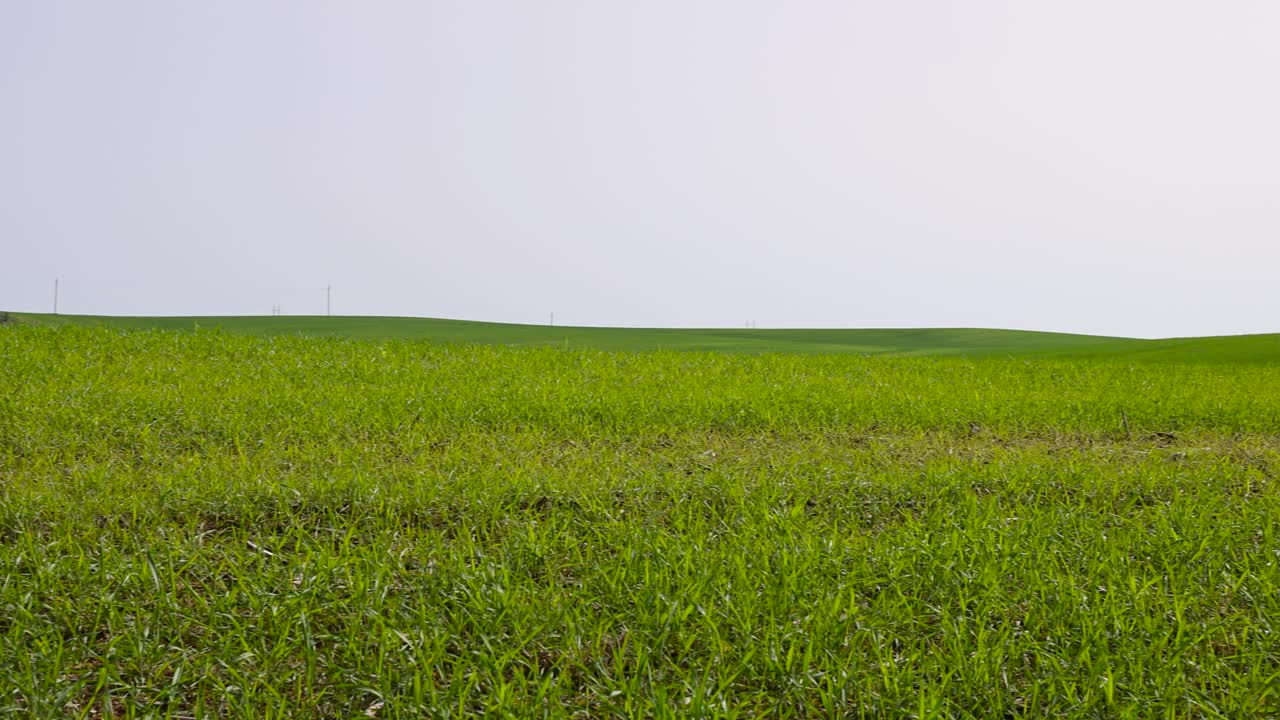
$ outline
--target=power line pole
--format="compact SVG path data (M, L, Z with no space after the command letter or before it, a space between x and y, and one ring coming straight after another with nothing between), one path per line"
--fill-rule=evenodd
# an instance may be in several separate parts
M331 317L331 294L332 286L326 286L326 315Z
M550 325L554 327L555 323L554 312L550 312Z
M59 279L55 278L54 288L53 305L53 314L56 315L58 314L58 306L59 284Z

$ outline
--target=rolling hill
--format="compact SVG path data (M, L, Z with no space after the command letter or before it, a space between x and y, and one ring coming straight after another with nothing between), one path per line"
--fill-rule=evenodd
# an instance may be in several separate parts
M870 355L1050 356L1059 357L1123 357L1138 360L1184 362L1280 362L1280 334L1250 335L1149 340L1033 331L963 328L891 329L685 329L582 327L511 324L427 318L351 316L256 316L132 317L63 315L12 313L12 318L23 324L103 326L134 330L191 330L199 328L266 336L295 334L363 339L407 339L459 344L473 343L524 346L558 346L627 351L682 350L746 353L844 353Z

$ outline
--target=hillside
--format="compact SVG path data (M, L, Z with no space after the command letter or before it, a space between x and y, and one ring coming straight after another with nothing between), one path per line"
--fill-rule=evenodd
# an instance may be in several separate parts
M1046 359L572 350L203 332L134 332L22 322L0 329L0 713L5 717L378 718L1003 718L1279 718L1280 527L1280 366ZM953 339L984 349L1033 335L887 332L879 342L918 345ZM1251 339L1153 343L1177 353L1255 353ZM872 333L809 334L816 346Z
M216 329L254 335L301 335L372 339L426 340L443 343L524 346L561 346L623 351L684 350L753 353L773 352L818 354L1007 356L1120 357L1151 361L1224 362L1271 362L1280 360L1280 334L1150 340L1031 331L963 328L889 329L681 329L576 327L510 324L428 318L392 317L260 316L147 317L84 316L13 313L18 322L167 330Z

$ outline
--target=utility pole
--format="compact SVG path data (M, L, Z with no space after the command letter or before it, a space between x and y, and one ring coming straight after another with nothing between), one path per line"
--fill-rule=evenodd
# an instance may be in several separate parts
M326 286L326 315L329 316L331 315L331 294L332 286Z
M56 315L58 314L58 306L59 284L59 279L55 278L54 288L53 307L53 314Z
M550 325L554 327L555 321L554 316L554 312L550 312Z

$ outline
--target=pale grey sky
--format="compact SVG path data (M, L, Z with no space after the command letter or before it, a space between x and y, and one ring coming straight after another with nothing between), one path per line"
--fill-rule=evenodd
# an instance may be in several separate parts
M49 310L56 275L64 312L115 314L268 314L275 303L290 315L323 313L325 285L334 285L334 313L410 315L532 322L656 326L984 326L1151 336L1280 331L1280 7L1274 0L910 0L378 1L0 0L0 309Z

